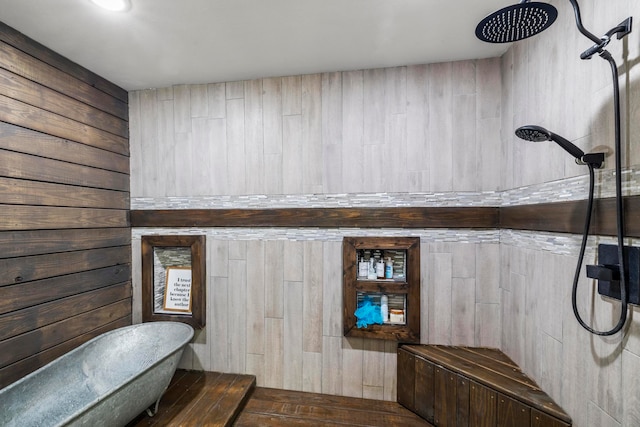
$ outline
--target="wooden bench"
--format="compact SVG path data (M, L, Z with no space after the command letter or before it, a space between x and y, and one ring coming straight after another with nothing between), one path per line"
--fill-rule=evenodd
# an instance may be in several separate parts
M436 426L461 426L566 427L571 425L571 418L533 381L523 373L517 365L498 349L426 345L404 345L398 348L397 401Z

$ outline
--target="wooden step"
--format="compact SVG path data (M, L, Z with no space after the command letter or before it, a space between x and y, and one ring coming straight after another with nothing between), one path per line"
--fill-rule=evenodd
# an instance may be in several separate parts
M396 402L383 401L349 397L257 387L234 425L240 427L267 426L371 426L389 427L432 426L430 424Z
M161 399L157 414L153 418L144 413L126 427L151 426L228 426L232 425L254 390L256 382L255 377L251 375L227 374L215 372L189 371L178 370L172 380L169 387Z

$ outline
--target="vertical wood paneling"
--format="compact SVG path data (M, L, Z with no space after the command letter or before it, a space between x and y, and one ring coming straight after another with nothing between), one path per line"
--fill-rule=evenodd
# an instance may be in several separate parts
M457 375L446 369L439 366L434 367L434 392L437 397L434 403L434 421L435 425L446 427L452 427L456 426L457 392Z
M285 243L283 255L284 275L283 277L285 281L291 281L302 282L304 279L304 254L305 256L304 248L305 250L304 243L299 241L291 241Z
M227 168L227 147L226 120L222 119L211 119L209 123L210 125L210 133L209 135L211 147L211 169L209 172L210 191L215 192L215 194L227 194L229 190Z
M252 354L264 354L265 328L265 307L264 303L265 299L265 263L267 262L265 258L265 244L261 241L252 241L247 243L247 285L246 306L250 308L247 311L247 345L246 352Z
M363 366L363 386L370 391L362 397L382 400L384 397L384 383L385 377L384 373L385 365L385 342L382 340L364 339Z
M347 339L343 337L342 306L341 241L247 240L219 240L216 229L209 229L209 281L208 298L210 323L206 335L198 338L181 366L188 369L199 369L256 374L259 385L390 400L396 400L397 343L362 339ZM424 313L436 313L436 318L428 319L435 326L430 329L435 339L454 344L480 345L484 342L496 343L495 336L500 329L500 305L478 303L475 296L476 254L481 245L445 243L425 243L422 248L425 255L421 261L422 278L428 297L423 299ZM449 307L442 303L449 299Z
M264 188L265 166L264 147L263 122L263 113L262 80L251 80L244 83L245 109L245 161L247 177L246 178L247 187L246 194L264 194Z
M284 382L284 320L281 318L266 318L266 338L265 361L265 378L264 387L283 388Z
M485 427L495 426L497 421L497 393L491 389L475 382L471 382L469 401L470 410L469 425L476 427Z
M502 70L497 60L476 60L450 63L272 78L204 85L178 85L168 88L134 92L132 96L132 114L144 124L133 128L133 168L141 173L134 176L135 197L279 194L386 192L485 191L495 189L501 179L499 135L500 129L500 93L484 88L485 83L495 88ZM216 121L205 126L205 117ZM483 140L475 142L480 129Z
M228 317L228 326L227 330L229 335L228 348L229 366L230 372L244 372L245 366L245 358L240 356L246 354L247 343L246 339L247 333L247 306L246 302L247 298L247 259L229 259L229 276L228 299L227 306L233 308L226 310Z
M363 362L364 338L350 338L342 337L342 395L353 397L363 397Z
M384 370L384 378L383 399L386 400L392 401L396 400L397 390L397 377L396 373L397 365L397 355L398 343L393 341L385 341Z
M466 279L460 278L453 278L451 283L452 287L451 293L452 307L455 307L452 314L451 332L452 340L456 345L475 346L476 299L475 290L475 278Z
M302 113L302 76L290 76L282 78L282 112L283 116L298 115Z
M226 91L225 95L227 100L240 99L244 97L244 83L241 81L235 81L233 82L226 83Z
M302 390L307 392L320 393L322 392L322 354L314 352L303 352L303 380Z
M429 154L430 164L430 182L432 191L453 191L453 139L452 135L455 117L453 111L451 63L429 65L429 74L431 78L429 86L429 111L428 138L432 141Z
M452 287L451 254L443 253L434 253L429 255L429 297L432 302L433 309L429 310L429 321L430 343L451 345L451 330L452 314L451 297Z
M227 167L228 179L227 183L229 187L228 194L240 194L244 191L246 184L246 165L245 161L246 157L245 142L245 130L244 99L234 99L227 101Z
M212 336L210 344L211 348L210 354L211 354L210 370L220 372L231 372L230 359L231 355L230 346L232 336L229 331L230 329L230 322L228 314L228 307L229 281L228 277L213 277L211 284L212 288L207 290L208 294L216 295L213 299L213 304L209 305L207 316L212 319L209 323L207 327L212 329Z
M415 355L405 350L401 350L398 352L397 363L397 374L400 386L398 387L397 396L397 401L404 406L422 416L416 409L416 391L427 388L428 384L424 384L424 387L416 388L416 375L418 371L418 367Z
M379 152L377 167L378 173L382 178L382 186L378 191L382 188L386 188L393 192L403 192L406 187L406 183L409 179L407 164L408 152L407 154L406 114L402 113L400 114L393 114L387 117L385 144ZM392 174L384 173L389 168L394 169L397 171Z
M323 180L324 192L329 193L340 192L342 187L343 178L342 174L343 170L342 168L343 160L342 155L343 133L342 118L343 114L342 99L343 94L342 85L342 73L324 73L322 77L322 132L323 154Z
M283 116L283 142L282 165L283 171L286 171L286 178L283 179L283 192L286 194L301 194L303 191L303 145L301 144L302 136L302 124L300 115Z
M211 184L209 178L212 167L212 143L209 137L210 136L209 119L199 117L192 120L192 147L188 150L190 157L190 164L184 163L176 166L177 171L180 168L189 167L191 171L190 176L190 181L193 186L193 195L204 196L210 194ZM193 97L192 99L192 108L193 106Z
M224 83L216 83L208 85L208 105L209 117L213 119L222 119L226 117L225 94L225 90L226 88Z
M434 420L434 409L435 395L434 391L435 383L435 365L432 363L424 359L415 357L415 380L414 384L415 398L415 406L416 412L424 418L431 422Z
M282 80L278 78L263 79L264 127L265 129L264 134L265 154L282 154L282 137L283 133L282 126Z
M323 342L322 365L322 389L323 393L331 394L342 395L343 385L343 367L342 346L343 336L323 336Z
M229 281L229 242L207 237L207 253L210 259L207 265L207 273L209 277L209 287L207 291L207 315L210 320L207 326L210 354L209 370L220 372L229 372L229 337L228 330L229 326L228 305Z
M206 84L199 84L197 85L191 85L190 88L191 114L191 118L203 118L209 116L208 107L208 102L209 98L208 93L208 88Z
M284 242L280 241L266 241L266 257L269 261L265 266L265 316L269 318L283 318L284 314L284 276L285 272L284 259L291 260L288 258L284 257Z
M303 347L304 351L320 353L322 350L322 332L323 328L322 324L323 320L322 304L323 290L323 246L322 242L304 242L304 255L303 306L304 320L303 318L304 336Z
M437 142L427 138L427 127L429 122L428 93L429 77L427 65L418 66L408 66L407 71L407 151L412 154L407 156L407 167L409 174L406 191L419 191L430 187L429 180L429 145Z
M284 367L285 365L283 384L285 389L301 390L303 381L303 337L304 333L303 324L304 320L303 309L303 287L301 282L291 282L287 281L285 284L285 293L286 297L284 305L285 310L284 317Z
M144 157L140 160L143 164L141 171L144 171L144 175L139 178L142 183L141 187L145 194L156 195L160 194L158 182L160 178L158 175L159 171L163 169L159 160L160 150L158 150L159 137L158 120L158 105L155 90L145 90L140 93L140 127L138 144L142 147L140 155ZM173 163L175 159L165 159L165 161ZM171 169L176 168L172 165Z
M302 97L301 101L302 115L302 142L303 186L303 191L305 194L322 192L323 151L322 150L322 79L320 74L306 75L302 77Z
M456 124L453 128L452 143L453 141L453 188L466 191L477 191L481 189L480 186L481 182L478 178L478 152L483 151L484 147L480 148L476 148L476 98L475 94L462 94L453 97L453 114L456 119Z
M129 136L126 92L9 28L0 24L0 201L0 246L0 261L2 298L0 304L0 388L16 380L100 333L132 323L132 296L131 237L128 220L129 180ZM132 106L134 114L141 115L140 96L136 95ZM139 138L145 129L143 124L132 130ZM142 170L142 164L135 164L133 169Z
M363 156L369 148L363 148L363 119L364 121L363 75L362 71L343 72L343 106L342 135L343 139L342 150L342 179L343 191L350 192L357 192L358 188L362 188L364 167Z
M188 133L192 131L191 122L191 91L189 85L177 85L173 87L174 103L174 117L173 115L175 132L180 133Z
M381 171L381 166L385 161L383 149L385 143L386 123L387 118L385 104L385 69L380 69L364 70L363 93L364 112L363 123L363 146L360 155L363 162L362 167L363 180L362 189L368 192L380 191L383 187L382 183L384 175Z
M322 311L323 317L323 336L341 337L343 333L342 310L343 305L342 274L340 269L335 268L336 265L341 265L342 249L341 242L327 242L324 244L323 265L323 307Z

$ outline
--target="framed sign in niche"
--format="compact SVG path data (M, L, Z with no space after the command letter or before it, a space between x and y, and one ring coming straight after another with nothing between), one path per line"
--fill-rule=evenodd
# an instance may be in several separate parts
M151 235L142 237L142 313L143 321L178 321L187 323L196 328L203 328L206 324L205 236L201 235L189 236L167 236Z

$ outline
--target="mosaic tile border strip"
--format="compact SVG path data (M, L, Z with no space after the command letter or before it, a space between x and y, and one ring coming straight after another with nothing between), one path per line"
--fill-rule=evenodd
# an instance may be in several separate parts
M560 255L574 256L578 256L583 236L571 234L542 232L535 232L504 229L500 231L500 243L509 246L515 246L530 249L536 251L545 251ZM588 236L587 245L585 252L585 259L594 259L598 244L617 244L617 239L612 236ZM632 245L636 246L640 245L640 239L627 238L624 245Z
M449 193L440 192L438 193L391 193L335 194L273 195L214 196L188 197L131 198L131 210L170 209L258 209L281 208L341 208L352 207L356 208L365 207L423 207L427 206L440 207L470 207L501 206L502 198L499 192L466 193L453 192Z
M132 233L132 239L139 239L144 235L205 235L211 238L226 240L274 240L297 241L337 241L341 242L344 237L419 237L423 243L443 242L448 243L492 243L496 244L500 242L500 230L492 230L438 229L415 230L403 229L377 229L355 228L327 229L299 228L133 228Z
M495 207L521 205L586 199L589 184L587 175L497 192L446 192L424 193L371 193L355 194L351 193L331 194L275 195L208 196L196 197L140 197L131 199L131 210L174 209L251 209L290 208L387 207ZM601 198L615 196L615 173L611 170L596 171L596 197ZM623 194L628 196L640 194L640 167L634 167L623 171Z

